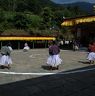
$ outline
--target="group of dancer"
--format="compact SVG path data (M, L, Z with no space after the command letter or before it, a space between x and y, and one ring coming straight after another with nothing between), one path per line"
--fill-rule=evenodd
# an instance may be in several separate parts
M59 65L62 63L62 59L60 57L60 49L56 41L52 41L49 47L49 51L47 52L49 52L49 56L47 60L47 64L50 70L58 70L59 69ZM1 48L0 63L0 67L5 68L6 66L9 70L11 66L10 65L12 64L12 60L10 54L11 56L11 51L13 50L10 44L5 45L7 46L2 46ZM87 59L88 59L90 64L93 64L95 59L95 42L91 43L93 44L89 44L89 48L87 49L89 49L89 53ZM26 52L30 49L30 48L26 42L24 45L23 51Z
M60 65L62 61L59 56L60 50L60 49L57 45L55 41L53 41L51 45L49 47L49 56L47 60L47 63L51 70L54 70L59 68L59 63ZM6 45L1 47L1 51L0 54L1 52L0 59L0 67L2 68L6 68L10 69L11 67L12 62L11 55L11 51L13 50L10 44L8 44ZM24 45L23 51L26 52L30 49L30 48L26 42Z

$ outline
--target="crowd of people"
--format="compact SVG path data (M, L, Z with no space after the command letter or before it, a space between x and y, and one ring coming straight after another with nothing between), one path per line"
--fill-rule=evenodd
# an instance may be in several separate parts
M72 49L74 51L78 51L80 47L80 43L79 40L63 40L65 39L59 41L59 45L61 49Z

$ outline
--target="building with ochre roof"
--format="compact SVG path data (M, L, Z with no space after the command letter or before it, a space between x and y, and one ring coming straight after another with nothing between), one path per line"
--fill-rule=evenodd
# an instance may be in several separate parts
M87 46L89 42L93 41L94 39L95 41L95 15L91 15L87 16L77 17L75 18L65 19L61 25L64 29L64 27L69 27L73 30L71 32L73 33L75 38L78 39L83 46Z

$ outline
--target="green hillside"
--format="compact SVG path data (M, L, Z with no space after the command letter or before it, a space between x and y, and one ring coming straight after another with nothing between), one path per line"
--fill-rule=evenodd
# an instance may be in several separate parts
M88 14L87 13L79 9L77 6L73 7L67 7L58 5L49 0L0 0L0 35L9 34L7 35L12 35L16 34L13 32L21 32L33 36L59 36L64 34L67 30L68 29L63 29L61 28L61 24L64 20L64 18L62 17L69 18L78 16L82 16L86 14Z

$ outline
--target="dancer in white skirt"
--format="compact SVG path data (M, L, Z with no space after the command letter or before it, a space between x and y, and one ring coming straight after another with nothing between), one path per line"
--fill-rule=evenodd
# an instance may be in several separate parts
M53 70L54 69L58 69L60 64L61 64L62 61L59 56L60 50L55 41L52 42L54 43L50 46L49 47L49 56L47 60L47 64L51 67L49 68Z
M2 46L1 51L0 62L0 66L3 68L7 67L9 69L10 68L10 64L12 64L12 60L10 56L11 51L8 46L9 45L5 46Z
M90 64L94 64L95 56L95 41L93 44L89 44L89 49L90 51L87 58L88 59Z

